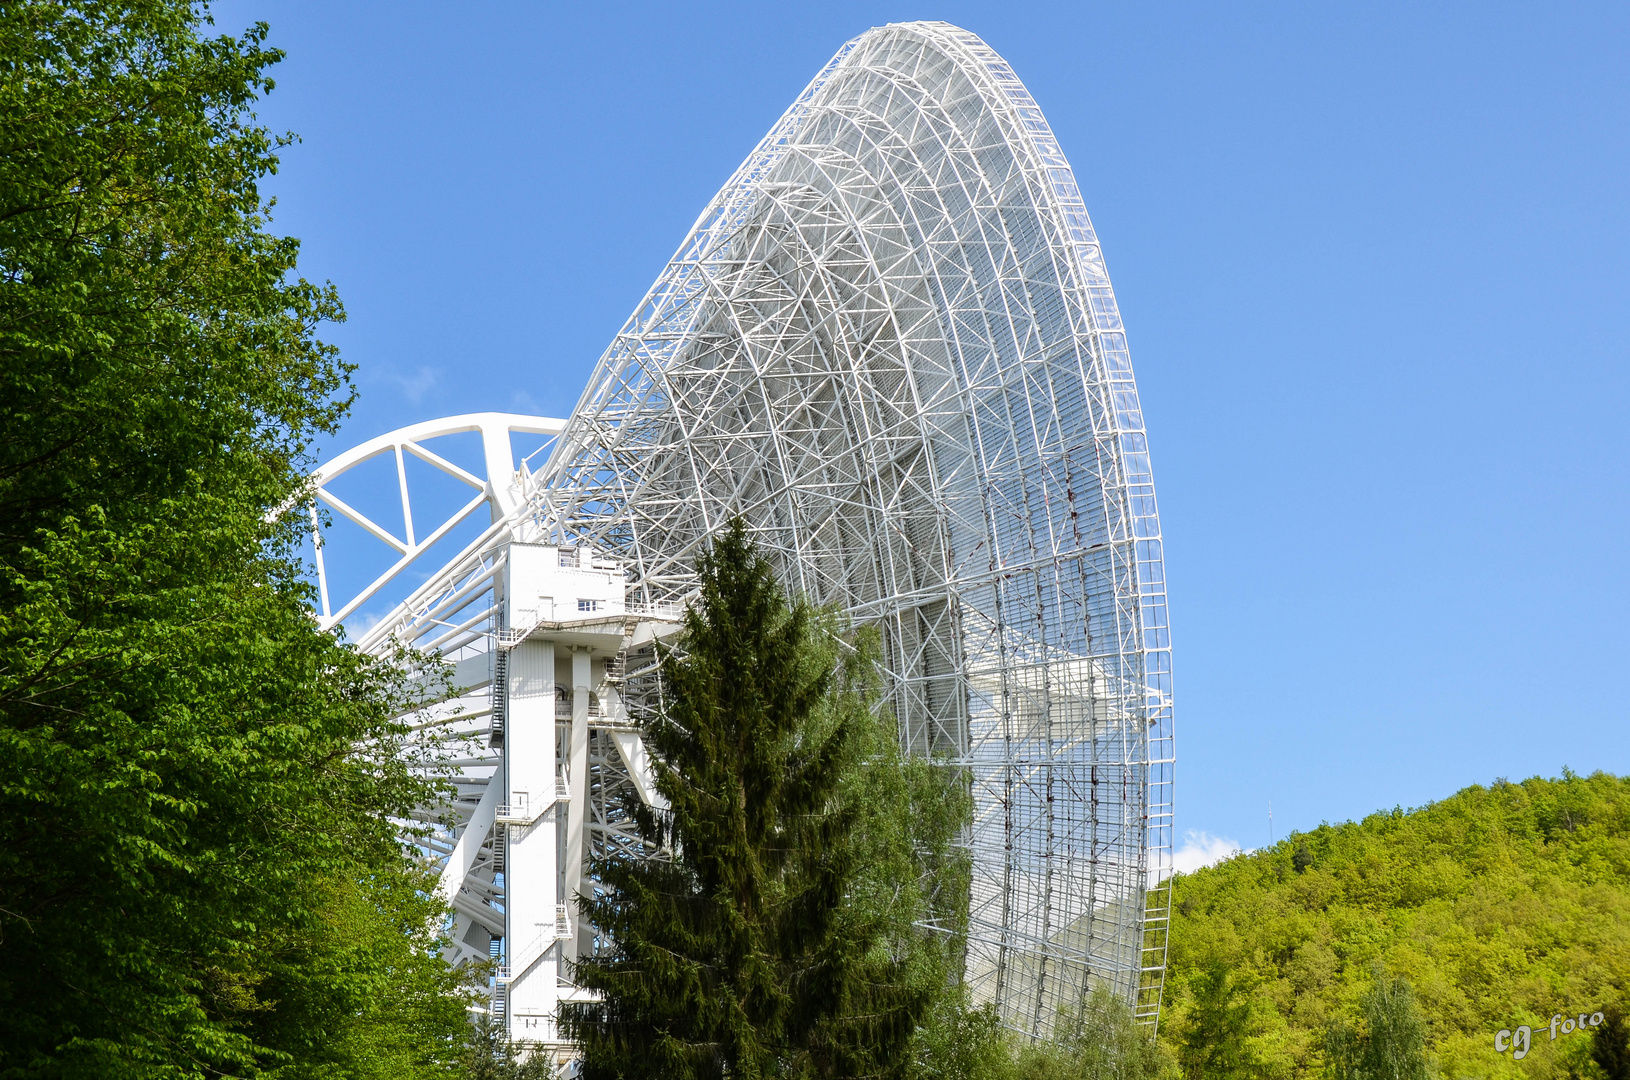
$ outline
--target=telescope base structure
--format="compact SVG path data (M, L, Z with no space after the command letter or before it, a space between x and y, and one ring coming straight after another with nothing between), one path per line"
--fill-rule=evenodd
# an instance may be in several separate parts
M1171 653L1160 528L1146 431L1119 309L1076 179L1043 114L1008 64L972 33L927 21L874 28L842 47L719 192L605 353L569 419L480 414L419 425L375 439L317 470L317 498L392 550L390 570L330 607L331 575L317 550L322 625L372 621L357 645L384 655L401 647L454 664L456 694L421 710L413 723L447 736L459 794L420 816L437 830L424 847L458 916L449 960L500 959L494 1002L516 1037L558 1046L553 1020L573 958L592 945L573 908L591 852L637 851L638 838L616 817L620 792L649 796L643 746L628 721L633 669L694 587L695 559L724 524L739 516L788 589L879 630L887 704L900 724L901 749L965 769L972 803L965 984L1015 1032L1038 1038L1100 986L1122 998L1145 1024L1158 1023L1166 953L1174 759ZM394 452L404 519L399 535L330 490L339 473ZM407 465L415 459L476 490L447 523L415 533ZM471 430L482 435L484 477L429 449L426 441ZM486 507L492 522L449 560L430 552ZM538 453L517 461L510 435L547 436Z
M578 917L578 898L588 886L583 874L590 858L624 852L649 855L622 806L629 792L648 805L660 805L639 728L630 715L630 669L636 687L655 670L654 642L679 630L679 607L639 612L624 603L625 575L617 563L595 558L588 547L511 543L495 549L495 629L453 665L460 692L451 702L450 727L472 717L471 698L484 690L471 677L486 675L486 727L460 730L464 783L481 791L457 810L469 813L442 874L441 889L457 913L447 960L494 959L491 1008L513 1038L566 1052L556 1025L560 1003L581 998L569 977L569 963L593 947L594 929ZM467 771L478 760L491 769L484 778Z

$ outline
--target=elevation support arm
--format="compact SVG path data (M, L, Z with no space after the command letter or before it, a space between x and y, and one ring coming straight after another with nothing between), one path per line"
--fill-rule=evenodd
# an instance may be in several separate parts
M468 823L462 832L439 879L437 892L442 899L450 903L457 895L481 847L491 830L502 790L501 784L488 783Z
M571 725L569 749L570 800L564 874L565 901L571 914L572 940L562 945L573 959L581 954L583 942L583 923L579 914L579 894L582 887L588 812L588 713L591 657L586 648L574 647L571 656Z

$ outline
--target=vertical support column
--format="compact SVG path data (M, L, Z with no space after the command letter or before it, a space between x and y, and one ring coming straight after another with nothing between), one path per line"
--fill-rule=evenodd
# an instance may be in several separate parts
M558 836L553 811L556 751L555 684L556 649L553 643L528 640L514 647L509 662L509 708L505 750L506 799L512 815L531 822L498 826L510 829L506 862L507 959L510 973L508 1012L509 1035L515 1039L553 1038L553 1020L559 995L555 965L544 961L543 955L553 943L558 866Z
M574 959L582 952L583 930L578 914L577 896L582 886L588 813L588 715L591 657L587 647L574 647L571 658L572 693L571 697L570 776L570 814L564 872L565 880L565 902L568 907L572 937L571 942L562 944L564 955Z

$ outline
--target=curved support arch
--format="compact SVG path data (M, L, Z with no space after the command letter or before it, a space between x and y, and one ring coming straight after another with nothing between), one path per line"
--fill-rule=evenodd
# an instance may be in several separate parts
M376 437L343 452L313 470L311 482L316 501L399 553L396 562L368 585L334 606L331 602L324 547L313 507L312 532L321 608L318 623L325 629L338 625L404 573L424 553L482 507L486 507L495 527L517 513L521 502L521 480L515 469L510 435L520 433L556 436L566 427L564 420L515 414L490 412L467 414L421 422ZM402 536L357 510L328 489L330 484L351 470L389 452L394 456L403 520ZM415 528L412 495L405 456L412 456L471 488L474 493L467 503L426 530ZM477 431L482 441L484 476L475 475L422 445L431 439Z

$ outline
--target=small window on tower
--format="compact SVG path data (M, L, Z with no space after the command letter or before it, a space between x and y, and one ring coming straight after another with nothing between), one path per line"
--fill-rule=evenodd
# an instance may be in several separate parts
M600 610L600 601L593 599L578 599L577 604L578 612L594 612Z

